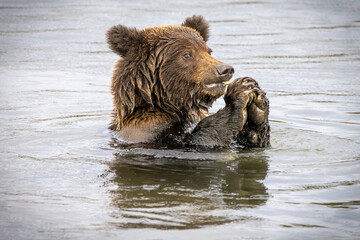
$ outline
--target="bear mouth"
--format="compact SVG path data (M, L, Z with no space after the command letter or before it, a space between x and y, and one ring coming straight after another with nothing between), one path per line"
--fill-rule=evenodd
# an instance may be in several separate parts
M219 86L224 86L222 85L227 86L232 82L229 80L224 82L219 83L215 83L207 84L206 87L211 89L212 88Z
M231 82L229 79L228 81L206 84L204 84L205 90L205 94L209 97L208 101L200 101L199 103L199 107L203 110L201 111L207 112L208 110L212 105L213 101L214 101L223 95L224 95L227 88L227 87Z
M219 83L215 83L207 84L206 83L205 88L210 95L216 99L224 95L228 85L230 84L230 80L228 81L223 82Z
M226 81L218 83L214 83L206 84L205 86L208 91L213 92L222 92L221 96L223 94L224 94L227 87L231 82L229 79L228 81ZM214 94L217 95L219 94Z

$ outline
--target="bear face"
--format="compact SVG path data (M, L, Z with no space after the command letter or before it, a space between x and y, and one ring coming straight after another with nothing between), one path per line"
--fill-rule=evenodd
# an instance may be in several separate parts
M164 45L160 45L160 48L163 53L164 59L160 79L164 79L163 83L166 92L174 91L182 94L172 94L169 100L179 106L187 99L191 101L186 108L193 107L192 103L206 111L211 105L213 101L223 95L226 87L223 83L230 80L234 71L232 67L224 64L211 56L211 50L197 33L191 29L187 29L183 27L178 27L173 30L173 36ZM164 31L168 32L170 27L165 27Z
M116 115L113 126L115 130L120 130L127 126L146 125L155 125L159 123L184 122L194 122L201 119L215 100L225 93L226 86L224 83L232 77L234 70L231 66L222 63L211 56L211 49L206 45L209 35L209 26L202 16L188 17L181 26L169 26L151 27L140 30L119 25L112 27L107 34L107 38L110 48L121 57L115 67L112 80L112 90Z

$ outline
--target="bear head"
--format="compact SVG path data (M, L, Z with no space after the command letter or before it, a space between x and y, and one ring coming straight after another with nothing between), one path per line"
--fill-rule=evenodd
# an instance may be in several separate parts
M225 83L231 78L234 71L232 67L217 60L211 56L211 50L206 43L209 37L209 26L207 22L202 16L195 15L186 19L182 25L178 26L169 25L165 26L150 27L140 30L120 25L115 26L107 31L107 40L110 48L122 58L116 63L112 79L112 90L116 115L115 128L119 130L134 118L135 112L156 111L167 113L169 117L192 122L200 119L216 99L224 94L226 87Z

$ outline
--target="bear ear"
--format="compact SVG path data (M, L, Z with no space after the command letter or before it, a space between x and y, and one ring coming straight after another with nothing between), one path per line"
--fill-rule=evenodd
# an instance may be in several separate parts
M109 48L121 56L124 57L132 46L139 46L140 36L140 32L135 28L129 28L125 26L121 25L117 25L112 27L108 30L106 35L108 44L109 44Z
M209 38L209 25L202 15L194 15L191 17L186 18L186 19L182 25L183 26L189 27L198 31L203 38L205 42L207 42Z

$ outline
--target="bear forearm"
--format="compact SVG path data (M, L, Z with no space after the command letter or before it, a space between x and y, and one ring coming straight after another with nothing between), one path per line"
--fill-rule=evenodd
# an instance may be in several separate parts
M242 111L239 109L235 109L231 106L227 106L213 115L207 117L200 121L191 134L187 135L187 143L191 145L195 145L215 147L227 147L231 144L234 137L242 130L246 120L246 111Z

